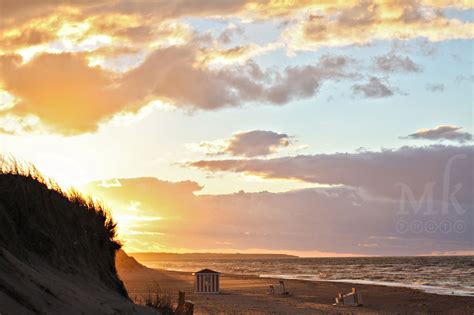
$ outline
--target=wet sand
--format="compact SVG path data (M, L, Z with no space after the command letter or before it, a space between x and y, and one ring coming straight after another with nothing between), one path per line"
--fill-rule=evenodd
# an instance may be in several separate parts
M255 277L224 274L221 275L221 293L217 295L201 294L194 293L194 278L191 273L179 272L145 268L140 270L130 270L119 274L124 282L129 294L133 298L145 296L151 288L158 284L164 291L169 293L176 303L179 290L186 291L186 299L195 302L195 314L474 314L474 297L451 296L431 294L408 288L328 282L317 282L298 280L285 280L285 287L292 294L288 296L279 296L266 294L269 285L278 283L277 279ZM334 300L338 292L345 293L350 292L352 287L356 287L363 295L364 305L360 307L338 306L333 306Z

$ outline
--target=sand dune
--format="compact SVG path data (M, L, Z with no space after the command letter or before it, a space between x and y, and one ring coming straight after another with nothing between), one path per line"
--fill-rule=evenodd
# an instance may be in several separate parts
M115 265L115 252L121 247L114 239L115 225L100 206L75 194L66 194L52 184L45 181L33 170L20 170L14 167L7 170L2 169L0 164L0 311L2 315L13 314L155 314L151 309L136 305L131 302L123 285L117 275Z

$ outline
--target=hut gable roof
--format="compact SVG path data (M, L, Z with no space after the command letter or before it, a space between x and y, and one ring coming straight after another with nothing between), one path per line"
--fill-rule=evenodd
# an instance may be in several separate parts
M201 270L195 273L196 274L201 274L208 273L219 274L219 272L214 271L210 269L205 269Z

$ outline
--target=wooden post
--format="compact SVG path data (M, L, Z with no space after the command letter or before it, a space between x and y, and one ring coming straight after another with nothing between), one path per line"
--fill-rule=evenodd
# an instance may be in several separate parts
M185 310L185 315L193 315L194 307L194 303L190 301L186 301L185 304L184 308Z
M194 309L194 303L190 301L185 301L185 292L183 291L179 291L179 295L177 309L176 307L175 314L178 315L193 315Z
M180 308L184 306L185 302L185 292L181 291L179 291L178 306L178 308Z
M284 282L285 281L281 280L279 282L283 289L283 294L287 293L286 292L285 285L284 287Z

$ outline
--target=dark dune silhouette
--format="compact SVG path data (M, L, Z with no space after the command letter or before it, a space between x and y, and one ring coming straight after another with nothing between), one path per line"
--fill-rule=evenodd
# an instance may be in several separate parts
M116 240L115 223L101 204L85 198L75 191L66 192L53 182L45 179L32 167L9 161L3 159L0 163L0 312L7 314L28 314L32 313L65 314L80 314L153 313L150 309L132 303L122 282L118 277L115 265L115 255L122 245Z

